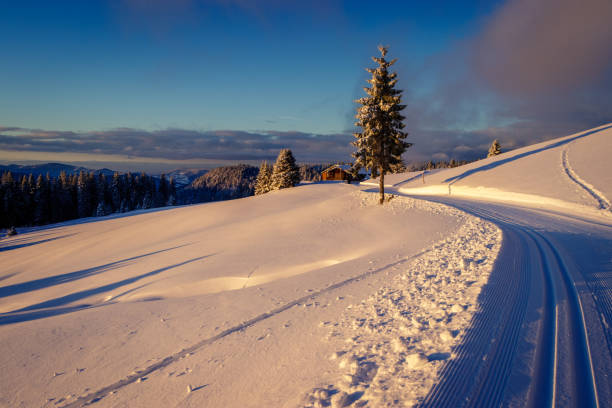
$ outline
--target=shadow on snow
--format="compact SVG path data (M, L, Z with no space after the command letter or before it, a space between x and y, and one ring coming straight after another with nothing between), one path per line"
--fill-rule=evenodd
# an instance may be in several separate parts
M453 184L467 177L479 172L490 170L516 160L551 149L567 144L573 141L607 129L612 128L612 125L603 128L583 133L571 138L553 143L541 148L523 153L504 159L500 160L475 168L466 171L456 176L448 178L442 182Z
M71 303L98 294L104 293L138 281L187 264L213 256L213 254L195 258L172 265L154 270L143 274L105 285L94 288L76 292L71 294L46 301L7 313L0 314L0 325L29 321L52 316L68 313L86 308L92 307L91 304L86 304L70 306L65 306ZM92 306L101 306L99 304Z
M0 287L0 298L2 298L18 294L26 293L32 291L70 282L122 267L135 260L149 256L176 249L191 244L182 245L153 252L136 256L94 267L68 273L34 280L6 286Z

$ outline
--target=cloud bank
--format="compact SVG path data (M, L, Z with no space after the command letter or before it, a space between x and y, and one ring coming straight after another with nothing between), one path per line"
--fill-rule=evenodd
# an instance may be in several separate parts
M0 150L60 153L77 153L107 155L124 155L128 157L140 157L175 160L190 160L194 159L246 161L275 159L281 148L291 148L299 160L304 162L348 160L350 156L350 135L342 134L321 135L296 132L267 131L258 133L232 130L202 131L179 129L171 129L152 131L124 128L93 132L52 131L11 127L0 127Z

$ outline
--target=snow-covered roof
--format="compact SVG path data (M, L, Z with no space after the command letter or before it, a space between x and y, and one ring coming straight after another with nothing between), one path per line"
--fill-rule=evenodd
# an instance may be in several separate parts
M333 165L322 171L325 172L330 171L334 169L338 168L342 170L347 172L351 172L352 168L352 166L350 165L340 164L337 164Z
M340 164L335 164L331 166L321 172L325 172L333 170L337 168L350 173L352 172L352 165ZM369 175L369 173L365 169L361 168L358 173L359 174Z

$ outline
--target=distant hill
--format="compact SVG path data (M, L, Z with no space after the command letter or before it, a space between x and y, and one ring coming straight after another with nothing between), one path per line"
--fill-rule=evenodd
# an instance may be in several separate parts
M213 201L225 200L246 197L254 194L254 187L259 168L242 164L241 165L218 167L193 180L189 185L182 190L182 194L179 200L185 203L191 203Z
M4 165L0 165L0 174L9 171L15 175L26 175L33 174L36 178L39 174L46 175L47 173L52 177L57 178L63 170L68 175L73 174L77 174L82 171L89 173L90 172L97 174L104 174L111 177L115 171L105 168L95 170L79 166L75 166L67 164L55 163L44 163L46 164L26 165L20 165L14 164Z
M208 170L198 169L178 169L164 174L168 180L171 176L174 180L175 184L177 188L183 188L191 184L195 180L202 176L208 172Z

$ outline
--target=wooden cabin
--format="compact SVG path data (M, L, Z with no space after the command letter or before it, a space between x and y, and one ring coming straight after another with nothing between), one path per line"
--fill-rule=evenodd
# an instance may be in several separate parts
M351 171L351 165L340 165L336 164L322 171L321 176L321 181L352 181L353 177Z

